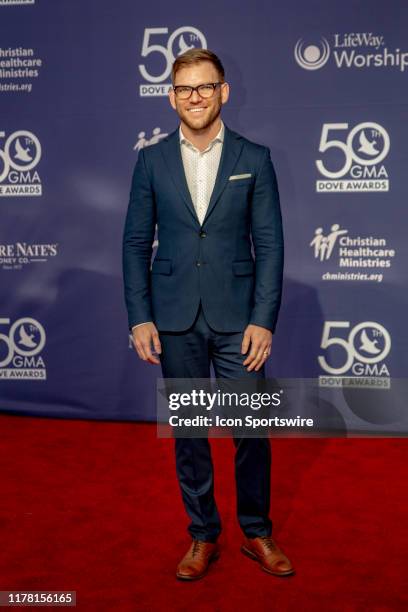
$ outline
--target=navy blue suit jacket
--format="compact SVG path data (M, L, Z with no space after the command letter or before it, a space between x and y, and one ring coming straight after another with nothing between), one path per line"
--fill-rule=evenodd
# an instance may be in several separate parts
M178 129L157 144L141 149L134 171L123 239L123 267L126 303L129 317L129 327L142 322L153 321L159 331L184 331L193 324L201 300L207 322L216 332L242 332L248 323L260 325L274 332L281 300L283 264L283 238L279 197L275 173L268 148L251 142L225 126L224 142L217 177L203 225L200 226L188 188L182 161ZM152 248L157 222L159 249L151 266ZM231 175L251 174L249 177L230 180Z

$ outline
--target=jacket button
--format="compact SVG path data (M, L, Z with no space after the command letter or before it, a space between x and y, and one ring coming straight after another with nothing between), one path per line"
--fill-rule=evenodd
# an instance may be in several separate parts
M199 261L196 262L197 267L200 267L201 266L201 262Z
M207 236L206 232L202 231L201 231L199 235L200 235L200 238L205 238Z

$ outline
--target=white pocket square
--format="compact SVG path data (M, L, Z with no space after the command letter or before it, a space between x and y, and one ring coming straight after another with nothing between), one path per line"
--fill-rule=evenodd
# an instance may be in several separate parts
M245 178L249 178L253 175L250 173L243 173L245 174L231 175L229 178L230 182L232 180L244 179Z

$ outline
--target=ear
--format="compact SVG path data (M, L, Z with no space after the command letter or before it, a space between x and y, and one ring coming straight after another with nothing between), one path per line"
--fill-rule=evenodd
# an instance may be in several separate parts
M229 84L227 83L223 83L221 86L221 100L222 104L224 104L228 101L229 97Z
M176 106L175 95L173 88L172 87L169 91L169 100L171 105L174 110L176 110Z

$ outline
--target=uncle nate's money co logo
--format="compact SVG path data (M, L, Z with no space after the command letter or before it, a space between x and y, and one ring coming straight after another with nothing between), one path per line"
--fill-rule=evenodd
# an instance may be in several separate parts
M52 258L58 255L59 243L37 243L15 242L16 243L0 244L0 269L7 270L21 270L25 266L37 263L46 263Z
M152 52L154 57L149 57L148 62L139 64L139 70L141 75L145 82L140 84L139 93L141 97L150 96L167 96L172 86L170 82L167 82L171 74L172 65L176 57L189 50L197 47L202 48L207 48L207 42L205 37L201 31L194 27L190 26L183 26L176 29L169 37L168 34L168 28L146 28L144 32L141 55L143 58L147 58ZM164 37L168 37L167 40L166 44L158 44L158 38L162 43ZM164 66L163 70L157 73Z
M19 196L42 196L42 186L40 177L36 168L41 158L42 152L40 141L33 133L26 130L20 130L12 133L6 140L3 149L0 148L0 196L6 197ZM0 140L6 136L4 131L0 131Z
M44 360L40 354L44 347L46 342L46 334L43 326L36 320L30 317L24 317L17 320L10 326L11 319L7 318L0 318L0 379L12 380L19 379L42 380L46 379L46 370Z
M367 321L356 324L350 329L351 325L350 321L325 321L320 346L324 354L318 355L318 362L323 371L329 375L319 375L319 385L326 387L353 387L390 388L390 375L385 360L391 350L391 337L385 327L377 322Z
M349 129L349 123L331 123L323 124L319 145L319 152L324 154L321 158L316 160L316 167L320 174L325 180L316 180L316 189L317 193L372 192L389 191L389 180L386 168L382 162L387 156L390 149L390 139L388 133L380 124L372 122L363 122Z

